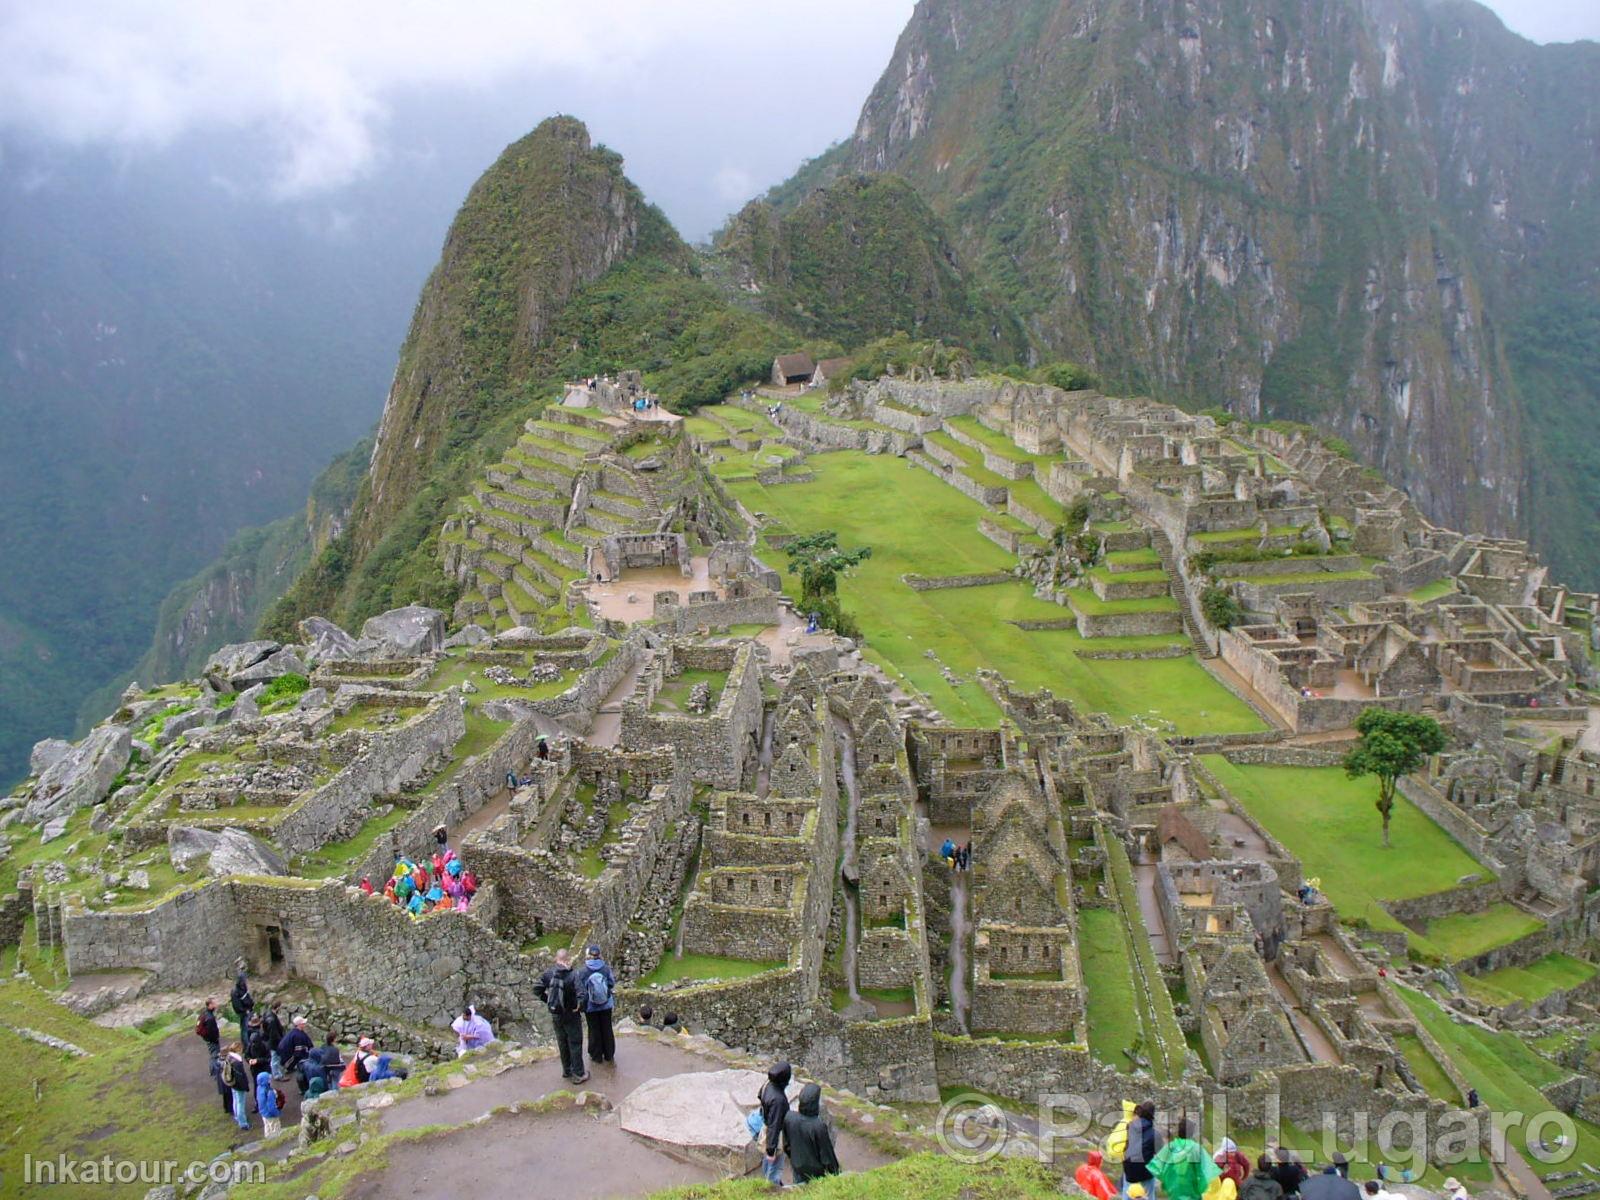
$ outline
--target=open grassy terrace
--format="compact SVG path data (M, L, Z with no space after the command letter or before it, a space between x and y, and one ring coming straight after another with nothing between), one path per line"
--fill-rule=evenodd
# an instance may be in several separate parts
M1382 846L1380 819L1375 807L1376 785L1372 780L1352 780L1338 767L1235 766L1219 755L1205 755L1202 761L1256 820L1303 862L1306 878L1314 878L1342 917L1359 920L1376 929L1399 930L1404 927L1381 907L1381 903L1449 890L1465 875L1490 873L1447 833L1402 796L1397 797L1391 828L1392 847ZM1426 939L1412 932L1412 942L1426 945L1436 938L1432 927Z
M900 578L906 573L941 576L1009 571L1015 558L978 533L977 523L989 510L902 459L844 450L811 457L814 482L765 487L748 480L729 484L730 490L753 511L769 514L788 533L835 529L843 546L871 545L874 555L840 583L840 597L867 637L871 655L891 673L922 693L954 724L994 725L999 710L974 677L978 667L994 668L1024 688L1048 687L1094 711L1104 711L1123 722L1140 716L1170 722L1182 733L1251 731L1264 728L1259 716L1209 676L1193 658L1107 661L1078 658L1078 650L1154 649L1182 641L1172 636L1084 640L1072 629L1023 631L1013 621L1070 620L1071 611L1033 596L1031 587L1023 582L915 593ZM765 560L781 569L788 564L780 551L764 549ZM941 664L957 674L956 684L945 679ZM792 595L798 593L794 579L785 578Z

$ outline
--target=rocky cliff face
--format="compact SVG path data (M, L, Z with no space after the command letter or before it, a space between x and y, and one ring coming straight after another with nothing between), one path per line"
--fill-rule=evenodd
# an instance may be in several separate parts
M1530 472L1525 407L1507 340L1516 315L1558 286L1600 295L1594 170L1600 158L1600 46L1532 46L1476 4L1390 0L922 0L848 142L809 167L780 197L850 171L896 172L912 182L1019 312L1041 351L1094 364L1114 387L1149 390L1196 407L1219 403L1252 416L1309 419L1344 436L1443 523L1498 531L1541 529L1526 509Z

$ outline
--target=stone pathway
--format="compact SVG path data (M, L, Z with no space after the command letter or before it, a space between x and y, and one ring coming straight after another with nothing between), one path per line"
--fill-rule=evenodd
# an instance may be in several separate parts
M1157 896L1158 875L1157 870L1158 864L1153 862L1132 863L1141 913L1158 963L1163 966L1176 964L1177 957L1171 941Z
M1276 963L1266 964L1268 975L1283 1004L1284 1011L1305 1047L1316 1061L1337 1064L1343 1061L1333 1044L1319 1026L1299 1005L1298 999L1281 974Z
M480 1123L471 1124L498 1107L533 1101L569 1086L561 1079L559 1063L554 1057L467 1082L466 1075L455 1076L452 1088L436 1096L420 1096L362 1113L363 1130L387 1133L436 1125L461 1127L390 1150L385 1169L366 1178L352 1196L371 1200L403 1193L414 1200L457 1200L464 1194L479 1200L520 1200L528 1194L530 1179L538 1179L537 1190L581 1200L644 1195L674 1185L710 1181L718 1176L708 1167L681 1159L620 1129L615 1113L566 1110L541 1115L500 1113ZM603 1095L614 1106L647 1080L726 1069L726 1062L696 1052L689 1038L681 1046L633 1033L626 1023L619 1026L616 1064L591 1067L591 1078L582 1088ZM836 1152L847 1170L863 1170L892 1160L856 1134L839 1129Z

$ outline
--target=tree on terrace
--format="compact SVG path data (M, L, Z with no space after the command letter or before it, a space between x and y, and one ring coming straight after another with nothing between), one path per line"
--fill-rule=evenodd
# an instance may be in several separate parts
M1354 723L1361 740L1346 755L1343 765L1351 779L1371 775L1378 778L1379 794L1375 803L1382 821L1383 845L1390 847L1390 824L1399 780L1421 768L1429 756L1442 750L1446 744L1446 734L1435 719L1423 715L1377 708L1366 708Z

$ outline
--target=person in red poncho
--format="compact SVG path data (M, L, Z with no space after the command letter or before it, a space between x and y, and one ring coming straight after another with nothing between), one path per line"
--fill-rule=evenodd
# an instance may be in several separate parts
M1085 1163L1079 1166L1074 1175L1075 1182L1093 1200L1109 1200L1116 1194L1116 1190L1103 1169L1103 1153L1097 1149L1089 1151Z

